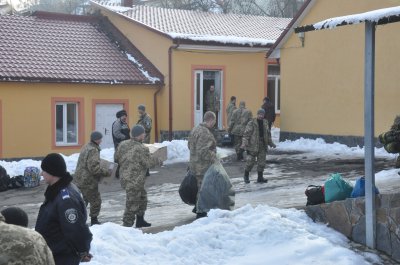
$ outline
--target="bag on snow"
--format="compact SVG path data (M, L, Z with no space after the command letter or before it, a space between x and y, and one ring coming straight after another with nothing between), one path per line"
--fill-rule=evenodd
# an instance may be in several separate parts
M208 168L204 176L201 187L199 193L198 201L196 207L199 212L207 212L211 209L217 208L227 210L233 210L235 203L234 198L235 192L229 178L228 174L220 163L216 162Z
M24 171L24 180L23 178L24 187L34 187L39 186L40 182L40 172L39 168L35 167L26 167Z
M355 185L351 194L351 198L361 197L365 196L365 177L361 177L357 179ZM374 186L375 192L375 194L379 194L379 190L375 187Z
M189 170L181 183L181 184L179 188L179 194L183 202L189 205L195 205L196 203L196 198L198 190L196 177Z
M324 186L313 185L310 185L306 188L305 193L306 197L307 195L307 202L306 206L311 205L317 205L325 202L324 193Z
M23 187L24 187L24 176L20 175L13 177L10 179L9 188L10 189L17 189Z
M0 192L8 190L10 182L10 177L7 173L6 169L4 167L0 166Z
M326 181L324 186L325 192L325 202L327 203L340 200L343 200L350 197L352 192L353 188L349 183L345 181L339 173L334 173L336 174L332 174L330 178Z

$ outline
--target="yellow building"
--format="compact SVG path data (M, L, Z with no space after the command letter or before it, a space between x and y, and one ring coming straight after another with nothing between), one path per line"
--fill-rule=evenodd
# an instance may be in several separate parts
M399 1L391 0L308 0L298 14L292 21L285 32L278 39L268 54L269 58L279 58L281 69L281 139L294 139L302 136L310 138L321 137L329 141L337 141L351 145L363 144L364 120L364 24L357 25L301 34L294 34L293 29L298 26L309 25L329 18L366 12L399 5ZM400 75L396 73L398 68L400 56L400 22L376 27L375 91L375 135L388 130L393 122L395 116L400 114L398 100L400 96Z
M6 158L41 157L52 151L67 154L76 153L89 139L90 134L94 129L104 134L102 147L112 147L111 124L116 120L116 112L125 108L128 112L129 126L137 122L137 105L144 104L148 107L148 114L154 115L154 96L163 84L163 76L150 62L105 19L90 17L38 12L31 16L0 16L0 157Z
M122 7L98 3L91 1L92 7L106 17L158 68L165 78L165 86L157 95L159 130L160 140L179 139L186 137L194 125L199 124L206 109L205 97L210 86L214 86L219 102L218 115L218 128L223 129L226 125L226 114L225 110L231 96L236 96L238 101L245 100L248 108L255 112L261 106L263 98L268 95L275 103L277 113L279 114L279 68L274 60L270 61L276 64L269 67L265 54L290 21L286 18L277 18L231 14L219 14L195 11L169 9L145 6Z

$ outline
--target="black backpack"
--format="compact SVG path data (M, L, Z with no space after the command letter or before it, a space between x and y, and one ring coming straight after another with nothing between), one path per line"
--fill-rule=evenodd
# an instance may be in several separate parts
M10 182L10 177L7 173L6 169L4 167L0 166L0 192L8 190L8 189Z
M323 203L325 203L324 190L324 186L310 185L306 188L305 193L306 197L307 195L307 202L306 206L311 205L317 205Z

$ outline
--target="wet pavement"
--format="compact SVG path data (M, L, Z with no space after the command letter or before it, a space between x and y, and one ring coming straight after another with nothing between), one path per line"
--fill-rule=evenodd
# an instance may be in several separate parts
M251 184L244 184L243 180L244 162L238 161L233 156L223 159L222 163L230 177L236 192L235 203L235 209L250 203L254 206L261 204L283 208L294 208L301 209L305 207L306 199L304 191L309 184L322 185L331 173L339 172L348 180L354 180L363 174L364 168L364 159L351 157L343 158L339 154L335 157L325 158L313 157L306 153L271 150L267 157L267 167L264 172L264 177L268 179L268 184L261 184L255 183L257 172L251 172ZM179 185L186 172L187 163L179 163L156 168L151 170L151 176L147 178L146 185L149 201L145 219L152 224L152 227L144 229L145 232L154 233L172 229L176 226L184 225L195 220L195 216L191 211L193 207L185 204L181 200L178 193ZM29 214L29 227L34 227L39 208L44 198L45 184L41 183L39 187L27 189L11 190L0 193L0 209L9 206L18 206L22 208ZM100 222L113 222L121 225L125 202L125 192L121 188L118 179L106 179L100 185L100 191L102 195L102 209L99 218ZM389 193L400 190L400 181L391 180L377 184L381 193ZM392 168L395 161L386 159L378 158L375 163L376 172ZM379 253L384 263L382 264L399 264ZM366 251L365 247L352 243L352 249Z

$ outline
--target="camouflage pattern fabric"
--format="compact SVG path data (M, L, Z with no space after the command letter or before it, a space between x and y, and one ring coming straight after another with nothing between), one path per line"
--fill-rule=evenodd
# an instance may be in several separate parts
M400 116L396 116L394 120L393 125L392 125L390 130L393 131L399 131L400 129Z
M219 107L220 107L219 103L219 99L217 94L215 93L215 89L214 92L208 91L206 92L205 101L206 111L211 111L215 113L219 111Z
M43 237L40 234L33 230L14 225L7 224L4 222L4 218L0 213L0 265L51 265L55 264L52 253Z
M146 136L143 142L143 143L150 144L151 131L152 127L152 120L149 114L145 113L140 117L140 118L137 123L138 125L142 125L143 126L145 130Z
M243 136L237 135L235 135L234 138L234 147L237 154L239 153L241 148L242 142L242 140Z
M233 111L230 126L228 130L228 132L236 136L236 135L243 136L246 126L249 121L252 117L252 112L245 108L240 108Z
M122 188L126 190L126 204L123 219L124 226L132 226L135 220L135 215L143 215L147 207L147 194L144 186L145 184L145 177L147 169L156 165L159 164L158 159L151 157L149 149L140 142L133 139L121 142L116 153L116 159L119 164L119 175Z
M190 157L189 166L190 170L195 176L202 175L206 172L210 165L216 161L216 141L210 129L206 127L205 123L201 123L192 129L188 139L188 147L190 151Z
M227 122L228 128L229 128L231 121L233 112L237 109L234 103L232 102L230 102L227 107L226 109L227 117Z
M110 175L107 167L101 166L100 159L100 147L96 143L90 142L84 146L81 150L78 160L77 166L74 177L74 182L78 187L81 191L86 205L90 203L90 217L96 217L99 215L101 207L101 198L100 194L98 190L98 184L101 178Z
M257 118L253 118L248 123L245 130L243 138L243 144L247 151L248 155L246 159L246 165L245 170L250 172L255 163L257 160L257 171L262 172L265 167L266 155L269 145L273 144L271 139L267 122L264 118L262 122L264 128L263 131L264 136L260 137L259 132L259 126Z

